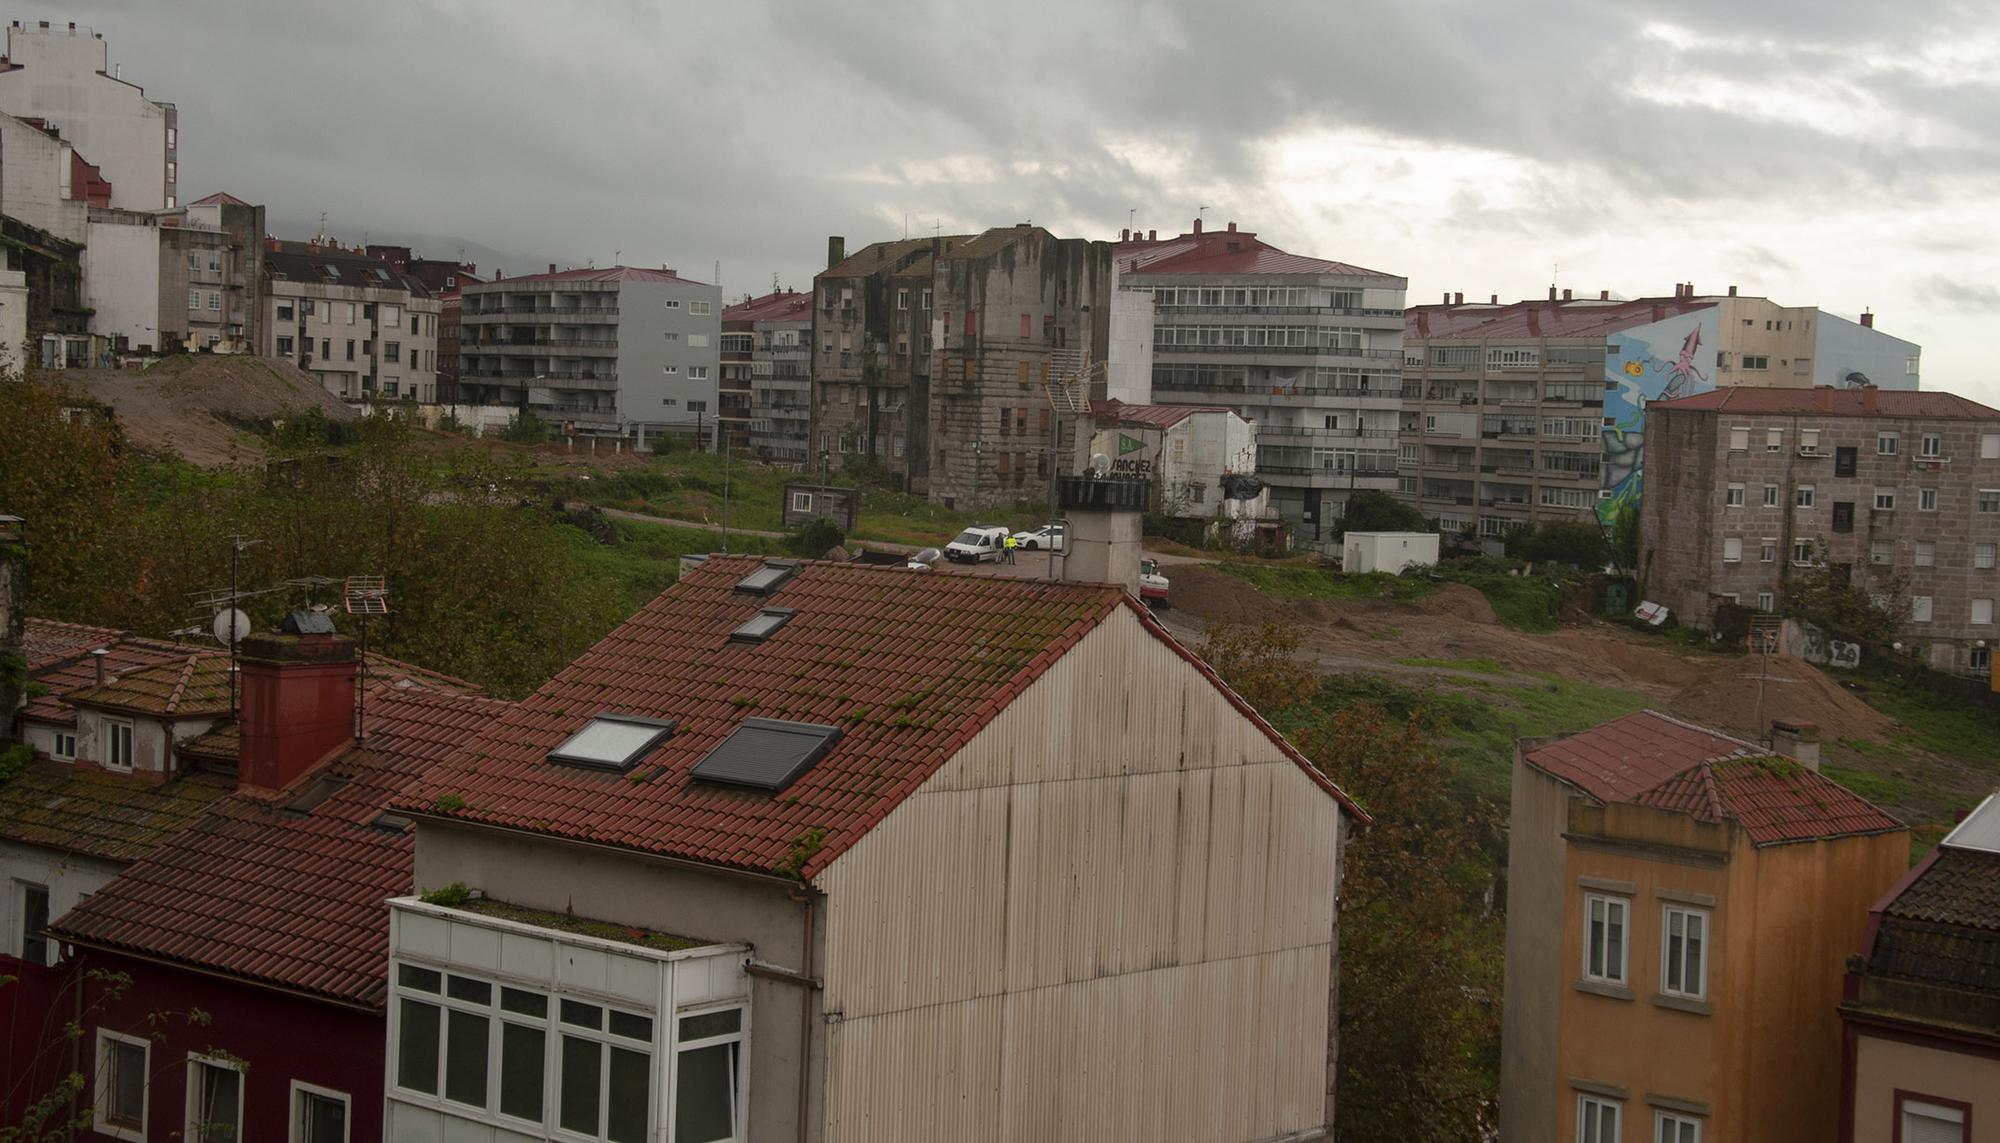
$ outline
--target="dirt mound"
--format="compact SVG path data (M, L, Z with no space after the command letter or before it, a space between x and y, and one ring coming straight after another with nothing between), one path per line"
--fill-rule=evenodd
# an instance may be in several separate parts
M1498 622L1495 610L1482 592L1465 584L1447 582L1439 585L1435 591L1414 603L1415 610L1427 615L1466 622L1490 625Z
M178 355L145 370L71 370L57 379L115 409L129 442L143 451L160 452L170 448L193 462L210 466L228 463L235 456L257 448L239 426L316 408L331 420L350 421L358 416L310 375L288 363L247 356Z
M1280 603L1265 596L1240 578L1203 565L1178 565L1172 568L1170 579L1170 599L1172 606L1189 616L1213 622L1252 624L1284 620Z
M1757 657L1729 658L1707 669L1702 676L1682 690L1668 706L1671 712L1704 725L1713 726L1750 740L1764 739L1774 718L1800 719L1817 725L1826 744L1845 738L1889 742L1897 732L1895 721L1868 706L1814 666L1788 656L1772 656L1767 662Z

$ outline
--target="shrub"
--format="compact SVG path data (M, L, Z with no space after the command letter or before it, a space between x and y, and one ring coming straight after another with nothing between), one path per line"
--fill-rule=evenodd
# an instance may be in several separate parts
M547 422L528 409L521 409L498 434L501 439L517 444L539 444L550 438L551 430Z
M1420 511L1415 507L1379 490L1363 490L1352 493L1345 504L1344 513L1335 530L1343 535L1348 531L1420 532L1432 530Z
M830 550L843 544L845 537L840 527L830 519L823 517L816 517L789 533L785 541L786 549L793 554L806 558L819 558Z

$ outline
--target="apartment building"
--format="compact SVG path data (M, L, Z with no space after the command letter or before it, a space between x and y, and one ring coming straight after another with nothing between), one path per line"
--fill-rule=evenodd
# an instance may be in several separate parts
M669 270L619 266L560 270L552 263L547 273L512 277L460 287L460 398L468 404L513 405L586 432L647 435L672 431L712 441L716 428L721 300L718 287L683 278Z
M1345 839L1367 817L1119 586L1052 583L712 555L395 803L416 822L416 885L466 887L456 901L391 901L388 1139L583 1138L899 1143L1078 1138L1154 1143L1219 1143L1324 1138L1332 1123L1338 897Z
M108 185L93 177L96 171L68 140L41 121L0 114L0 200L7 215L64 241L84 242L90 209L109 205Z
M1840 1004L1844 967L1875 900L1907 867L1908 833L1901 824L1817 771L1817 729L1780 719L1769 748L1645 710L1563 738L1521 741L1516 752L1510 814L1500 1137L1509 1140L1621 1141L1812 1140L1835 1139L1840 1107Z
M836 469L849 457L864 458L898 475L908 490L948 507L998 506L1050 498L1053 474L1070 465L1079 419L1087 416L1090 379L1104 368L1108 351L1111 284L1111 244L1057 237L1044 228L1023 224L980 233L876 243L847 258L841 239L830 240L828 269L815 278L812 379L815 445Z
M1842 1121L1837 1143L1989 1143L2000 1138L2000 940L2000 797L1988 797L1876 904L1849 970L1841 1013L1844 1031Z
M796 465L816 460L810 449L813 295L788 289L745 300L722 311L722 340L723 400L748 418L744 443L759 460Z
M1783 609L1788 578L1819 560L1833 564L1864 586L1894 574L1907 579L1909 602L1902 640L1936 669L1987 675L1992 645L2000 636L1993 608L2000 591L2000 411L1951 394L1860 389L1761 390L1737 388L1652 405L1651 487L1641 515L1640 566L1648 597L1670 606L1687 622L1705 627L1721 599L1769 611Z
M1223 231L1206 231L1198 218L1191 232L1168 238L1123 233L1113 253L1120 295L1150 295L1151 393L1125 398L1136 403L1228 406L1256 425L1256 473L1270 490L1270 506L1285 519L1296 542L1314 546L1331 544L1348 495L1357 490L1394 490L1398 473L1396 448L1401 404L1406 279L1349 264L1287 253L1228 223ZM1118 332L1113 337L1121 345L1134 341Z
M43 20L32 25L16 20L7 28L7 54L0 62L0 113L45 122L94 166L108 185L107 206L118 209L145 211L173 210L179 205L178 120L175 105L147 98L142 87L122 79L122 68L111 65L104 37L72 22L65 27Z
M427 259L405 246L371 244L366 247L367 253L386 262L394 269L420 282L439 303L437 350L437 401L443 404L456 404L459 400L459 349L461 337L461 287L483 283L485 279L478 276L476 264L451 260Z
M1916 387L1916 347L1860 324L1739 294L1700 295L1683 283L1670 298L1577 298L1551 289L1549 299L1465 304L1461 295L1408 311L1397 492L1445 529L1497 540L1512 526L1550 521L1594 521L1608 527L1641 500L1647 403L1688 396L1722 386L1810 388L1824 369L1838 370L1846 385L1889 372L1900 388Z
M259 290L264 268L264 208L219 192L172 212L91 208L82 258L84 285L92 331L108 339L115 349L135 353L195 352L252 353L257 345L261 310Z
M440 305L421 285L360 250L330 241L291 242L269 239L265 249L259 337L261 355L288 360L317 377L328 391L353 403L400 401L431 403L436 400L437 340Z

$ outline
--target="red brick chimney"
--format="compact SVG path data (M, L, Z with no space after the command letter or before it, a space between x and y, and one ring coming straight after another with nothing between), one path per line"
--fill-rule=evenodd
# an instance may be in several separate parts
M1203 224L1201 218L1198 217L1193 223L1193 234L1197 236L1201 235L1203 231Z
M1878 391L1874 385L1870 384L1861 389L1863 414L1870 416L1878 415L1879 408Z
M1864 311L1860 316L1860 323L1863 327L1872 329L1874 324L1874 315L1868 311Z
M351 742L354 736L356 661L355 640L336 634L295 634L273 632L246 636L239 647L241 682L238 790L270 793L282 790L326 757Z

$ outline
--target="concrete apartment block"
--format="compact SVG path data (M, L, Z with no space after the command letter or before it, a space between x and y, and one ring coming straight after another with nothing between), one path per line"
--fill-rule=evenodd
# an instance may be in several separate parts
M142 88L120 78L121 69L110 65L103 37L70 21L66 28L44 20L32 25L14 20L7 29L7 56L0 70L0 112L26 119L40 119L60 133L110 184L109 207L150 212L178 207L178 119L174 104L147 99Z
M320 242L283 242L273 239L266 243L259 332L261 355L286 359L313 374L332 393L356 404L380 401L435 402L439 305L418 283L355 248Z
M1397 491L1445 529L1495 541L1514 525L1567 521L1596 522L1607 529L1638 506L1642 490L1648 403L1699 394L1721 386L1808 388L1829 368L1838 372L1844 386L1883 377L1877 384L1912 390L1916 384L1917 347L1872 329L1806 307L1794 308L1739 294L1701 295L1682 283L1671 297L1612 300L1606 292L1586 299L1552 289L1547 300L1465 303L1461 294L1408 312Z
M723 311L722 356L724 415L727 422L731 405L742 409L745 444L758 459L801 466L817 457L810 450L812 328L812 294L786 290L747 299Z
M1256 425L1256 472L1270 490L1270 506L1284 517L1295 540L1309 546L1330 546L1348 495L1359 489L1391 490L1396 486L1398 415L1401 403L1406 279L1348 264L1286 253L1228 222L1224 230L1206 232L1198 219L1191 232L1166 239L1126 232L1113 252L1120 296L1140 295L1149 299L1150 391L1121 396L1130 403L1227 406ZM1119 347L1137 344L1121 319L1112 336ZM1122 380L1129 373L1114 362L1113 375Z
M48 129L8 114L0 114L0 201L8 215L66 241L85 242L90 202L75 176L86 165L79 160L73 145Z
M1901 640L1937 669L1984 675L1990 668L2000 573L2000 411L1949 394L1827 389L1776 391L1738 388L1652 405L1648 490L1641 515L1640 568L1647 597L1673 607L1684 622L1705 627L1722 599L1770 611L1782 608L1788 579L1820 557L1866 586L1892 572L1908 577L1910 608Z
M715 440L720 353L720 299L718 287L686 279L666 269L623 267L559 270L552 264L548 272L461 286L460 389L465 403L520 406L551 420L570 422L578 431L652 434L679 432Z

